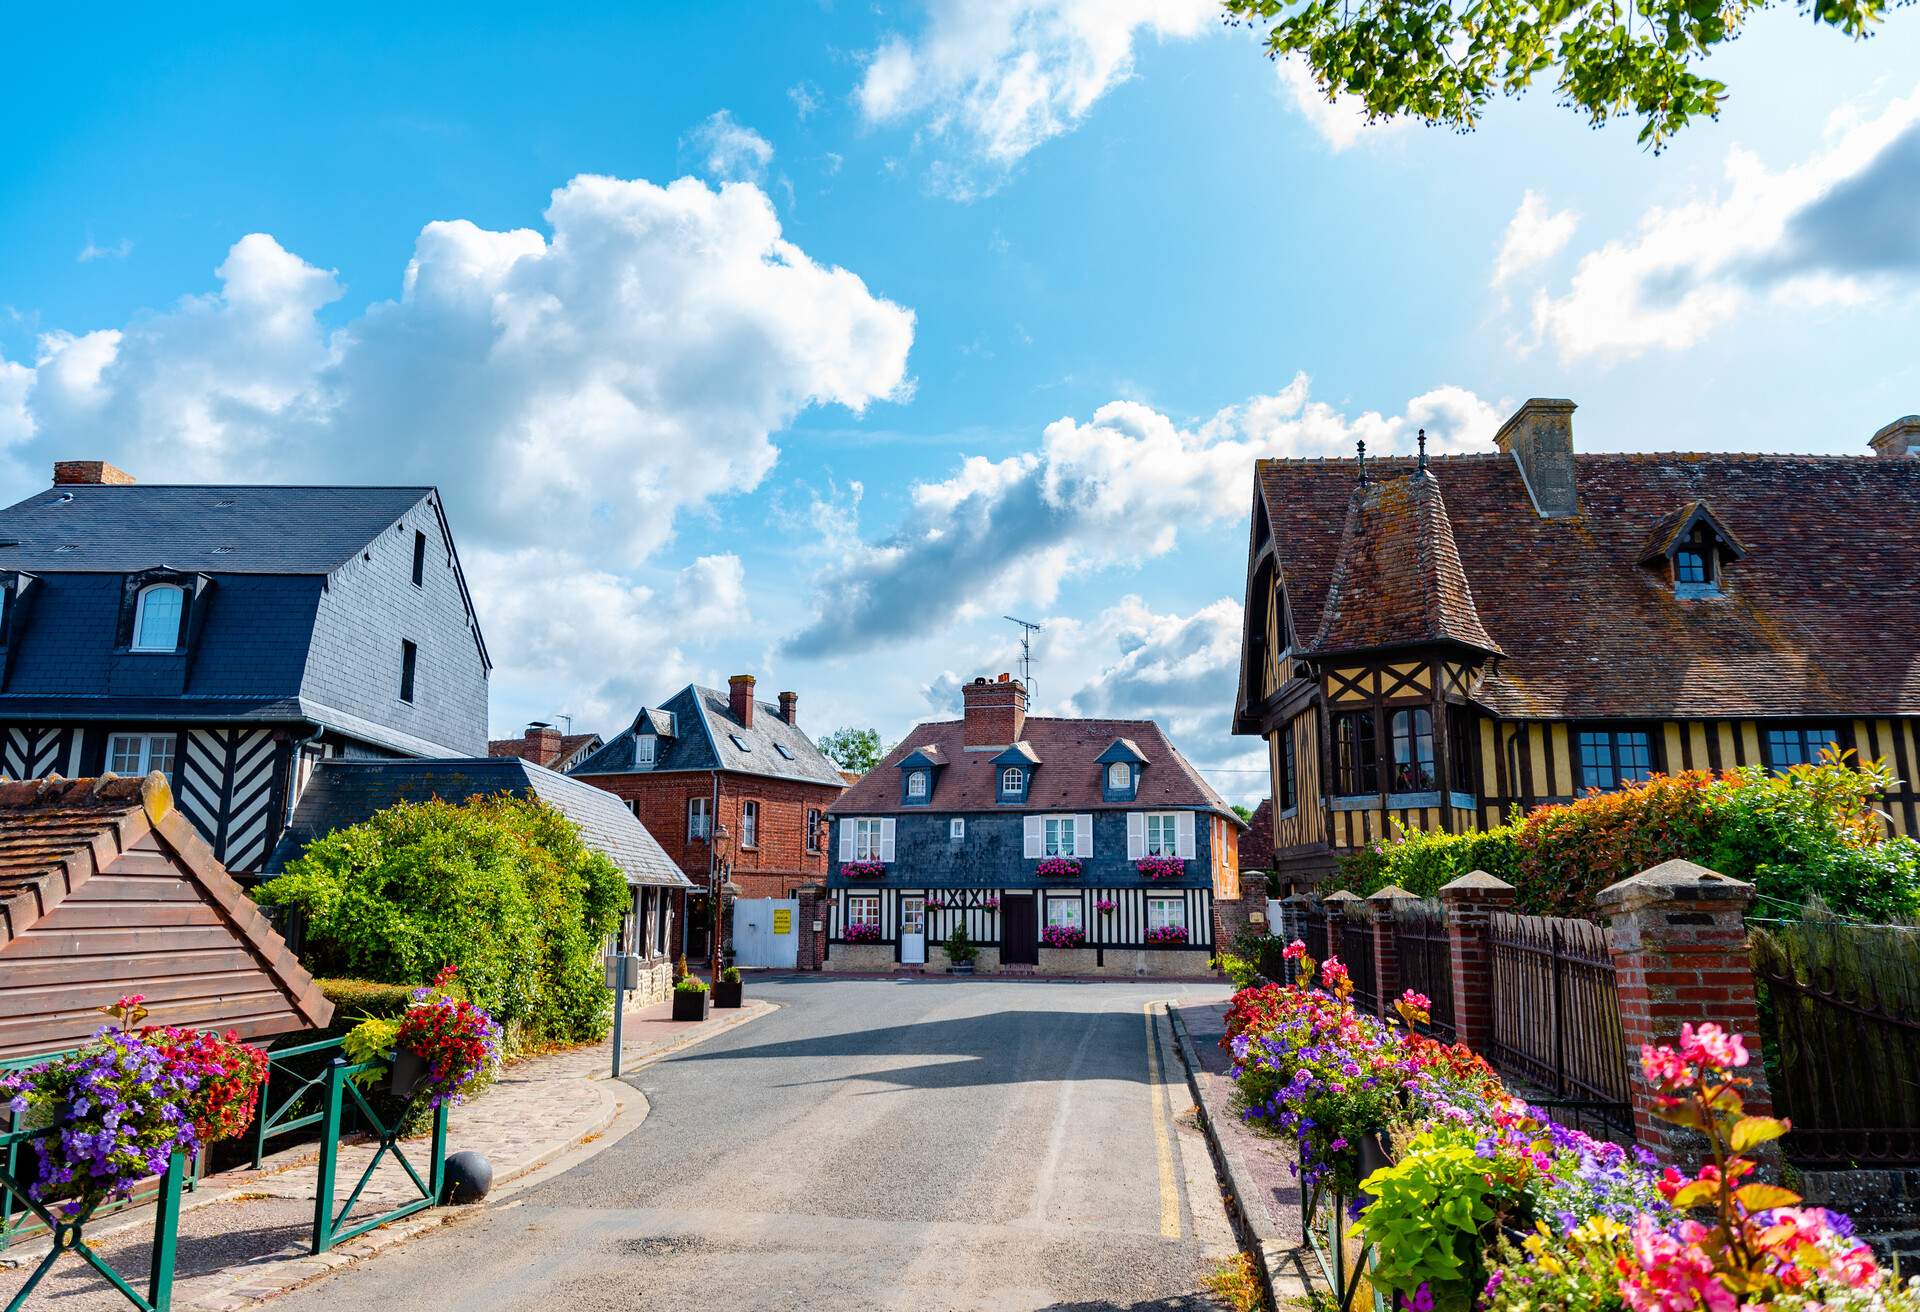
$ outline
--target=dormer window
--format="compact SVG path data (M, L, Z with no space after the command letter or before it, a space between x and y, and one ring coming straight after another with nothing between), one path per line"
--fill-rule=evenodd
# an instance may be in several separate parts
M173 584L155 584L142 589L138 595L131 646L134 651L157 652L174 652L180 645L181 622L185 607L185 589Z
M1107 767L1107 780L1109 790L1117 792L1125 792L1131 789L1132 766L1124 762L1115 762Z
M1676 584L1691 584L1708 585L1714 582L1713 560L1715 555L1710 530L1703 524L1696 527L1685 543L1674 554L1674 575Z
M1025 772L1017 767L1010 767L1002 771L1001 782L1001 792L1004 797L1016 799L1023 797L1025 793Z
M908 773L906 783L906 793L909 799L924 799L927 795L927 777L926 772L917 770Z
M652 734L637 735L635 742L635 764L640 767L652 767L656 764L657 744L657 737Z
M1682 599L1716 598L1724 594L1724 566L1743 557L1745 550L1726 525L1705 501L1695 500L1664 517L1654 527L1639 563L1669 578L1675 595Z

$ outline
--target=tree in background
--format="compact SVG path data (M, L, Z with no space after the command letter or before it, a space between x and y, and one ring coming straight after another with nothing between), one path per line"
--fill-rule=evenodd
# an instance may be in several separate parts
M1232 804L1231 809L1239 818L1242 822L1251 824L1254 813L1251 808L1238 804Z
M877 731L870 728L843 727L827 734L818 740L817 745L821 752L834 761L843 769L864 774L876 768L888 750Z
M1658 150L1697 113L1717 117L1727 86L1698 70L1715 47L1738 36L1749 17L1770 6L1761 0L1469 0L1411 3L1407 0L1222 0L1229 21L1268 28L1265 44L1271 58L1301 55L1323 93L1356 98L1371 119L1412 118L1469 131L1495 93L1518 94L1551 69L1561 102L1599 124L1630 113L1643 120L1639 139ZM1867 36L1889 6L1886 0L1799 0L1798 12L1855 38Z

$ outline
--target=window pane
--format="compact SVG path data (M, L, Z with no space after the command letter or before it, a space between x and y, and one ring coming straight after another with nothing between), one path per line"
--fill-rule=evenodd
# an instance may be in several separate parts
M140 773L140 739L132 735L116 735L111 739L110 752L110 771L118 775L127 776Z
M868 895L848 898L848 919L850 924L859 925L879 925L879 899L875 896Z
M1768 734L1768 756L1770 764L1776 769L1784 769L1805 761L1801 732L1797 730L1787 730L1769 729Z
M1650 778L1652 773L1649 735L1642 731L1621 731L1615 739L1619 781L1624 782L1639 782Z
M1047 925L1052 926L1082 927L1082 905L1078 899L1052 897L1047 900Z
M158 771L170 776L174 768L175 748L175 737L171 735L154 735L147 739L147 760L145 764L145 771Z
M1377 791L1376 757L1377 748L1373 715L1370 711L1342 712L1336 719L1336 767L1337 787L1342 794L1355 795Z
M1618 781L1613 754L1613 735L1600 731L1581 731L1579 737L1581 788L1613 789Z
M1435 787L1433 738L1431 713L1423 708L1393 712L1390 722L1394 767L1392 792L1400 793L1429 791Z
M179 588L168 585L151 587L141 594L138 606L138 624L133 646L145 650L171 650L177 647L184 594Z
M1707 581L1706 559L1703 553L1691 548L1678 551L1674 557L1676 581L1684 583L1703 583Z

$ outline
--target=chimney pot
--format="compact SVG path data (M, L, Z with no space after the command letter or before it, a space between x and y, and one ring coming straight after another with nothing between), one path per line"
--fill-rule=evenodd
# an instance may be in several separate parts
M1920 414L1912 414L1897 419L1878 430L1870 440L1870 445L1880 458L1920 458Z
M781 718L790 725L797 725L797 711L798 693L793 691L786 691L779 694L779 701Z
M133 476L107 462L98 460L56 461L53 467L53 485L111 485L118 486L133 485L136 481Z
M729 677L729 712L743 727L751 729L753 724L755 675L743 674Z
M1539 515L1549 519L1568 517L1579 513L1572 432L1572 415L1577 406L1569 399L1531 398L1501 426L1494 439L1501 452L1512 454L1520 467Z
M983 676L963 686L963 744L968 747L987 747L1004 746L1019 741L1023 731L1027 705L1027 693L1023 684L1006 674L991 682Z

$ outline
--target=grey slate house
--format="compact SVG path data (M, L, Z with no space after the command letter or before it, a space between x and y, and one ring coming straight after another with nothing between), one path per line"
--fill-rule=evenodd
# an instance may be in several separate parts
M51 488L0 511L0 773L11 778L164 772L182 810L233 874L255 873L279 838L313 764L330 757L472 756L486 751L489 660L437 491L431 488L142 485L103 462L60 462Z
M880 764L846 792L832 810L835 851L829 882L829 969L871 970L947 966L943 942L958 924L981 950L978 969L1005 973L1203 975L1213 950L1215 899L1239 897L1237 850L1243 824L1152 721L1027 717L1025 687L1005 675L964 686L964 719L918 725Z

